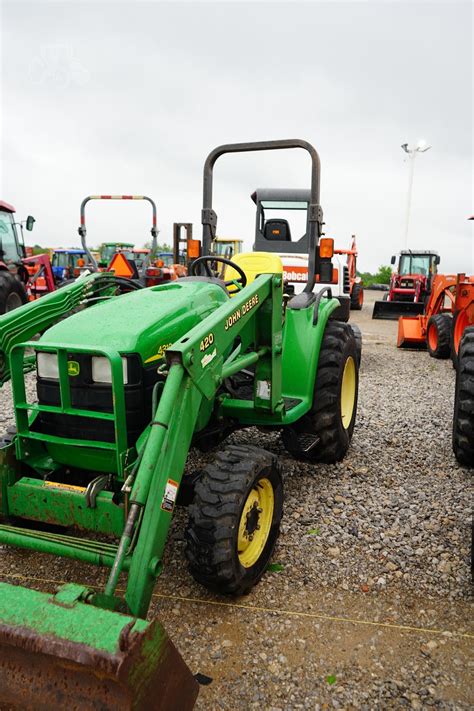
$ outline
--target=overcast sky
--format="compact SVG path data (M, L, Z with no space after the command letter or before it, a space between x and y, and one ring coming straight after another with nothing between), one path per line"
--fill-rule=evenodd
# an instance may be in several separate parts
M433 147L416 160L409 247L439 250L442 271L473 271L474 224L466 219L473 211L472 132L472 6L470 2L235 2L16 2L2 2L2 79L1 83L2 153L1 198L15 205L21 220L31 213L38 220L29 241L49 246L78 245L79 206L84 195L102 193L147 194L157 202L161 241L170 241L173 221L192 221L199 237L203 163L208 152L220 143L298 137L312 142L320 154L322 167L321 198L328 233L344 248L353 232L358 236L361 270L374 270L403 246L408 170L400 144L425 138ZM254 206L248 195L257 187L309 187L309 160L303 150L221 157L215 170L215 205L220 236L243 238L250 248L254 230ZM150 217L147 203L93 203L88 210L88 236L92 245L122 237L139 245L149 238Z

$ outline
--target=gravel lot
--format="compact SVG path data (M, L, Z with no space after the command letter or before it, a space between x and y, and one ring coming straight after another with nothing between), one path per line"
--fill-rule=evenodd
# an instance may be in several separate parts
M233 435L229 441L253 443L278 453L284 465L286 496L282 533L273 558L283 569L268 573L251 595L235 600L210 595L193 581L185 568L182 535L185 511L177 514L166 556L164 572L157 585L151 614L158 614L193 672L200 672L212 678L210 685L201 687L197 709L246 709L407 708L467 709L473 706L472 675L474 669L470 571L471 473L455 464L450 438L455 376L450 361L435 361L422 352L396 350L396 323L370 320L374 295L369 292L364 310L350 317L362 327L364 339L357 422L348 458L338 465L305 465L288 458L276 434L268 435L252 429ZM17 581L41 589L54 590L54 581L68 580L100 584L106 573L79 564L4 547L0 552L0 580ZM9 387L0 390L0 430L11 424ZM193 452L188 466L195 467L206 458Z

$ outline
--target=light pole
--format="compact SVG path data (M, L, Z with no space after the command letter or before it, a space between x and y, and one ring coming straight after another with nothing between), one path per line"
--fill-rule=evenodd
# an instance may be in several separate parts
M423 140L419 140L416 146L412 148L408 147L408 143L402 144L402 149L407 153L409 162L409 177L407 199L405 233L405 249L408 249L408 236L410 216L412 195L413 180L414 174L415 159L418 153L424 153L432 147Z

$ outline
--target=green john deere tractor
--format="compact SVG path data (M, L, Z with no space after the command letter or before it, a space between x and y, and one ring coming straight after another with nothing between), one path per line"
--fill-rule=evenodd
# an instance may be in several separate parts
M358 375L356 344L350 326L332 318L340 304L328 290L312 293L317 278L324 282L332 272L331 259L318 254L323 212L319 204L320 165L317 150L302 140L223 145L210 153L204 166L203 255L192 263L192 275L169 284L118 294L121 282L111 273L94 273L0 318L0 381L12 380L16 428L0 445L0 543L71 558L110 569L107 584L99 591L69 582L52 595L0 583L0 702L25 708L130 709L185 709L193 706L199 687L158 620L145 621L154 586L162 568L163 552L178 497L191 499L185 535L190 572L199 583L221 593L240 594L248 591L263 575L278 536L284 498L280 463L274 454L252 446L220 444L231 431L253 425L282 432L284 445L293 456L312 462L337 462L344 457L352 436L357 409ZM311 202L308 211L309 274L304 293L283 299L282 266L279 256L260 252L243 255L234 263L211 252L218 217L212 208L213 163L224 153L303 147L312 159ZM198 474L182 478L190 447L218 448L214 461ZM37 398L27 399L25 372L35 372ZM128 573L125 595L118 595L117 584L121 573ZM90 539L66 529L92 532Z

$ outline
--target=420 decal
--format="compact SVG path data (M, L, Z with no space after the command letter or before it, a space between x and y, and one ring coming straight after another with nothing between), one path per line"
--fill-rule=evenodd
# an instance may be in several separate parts
M215 338L213 333L211 331L209 334L204 337L201 341L199 348L201 352L203 352L209 348L214 342Z

